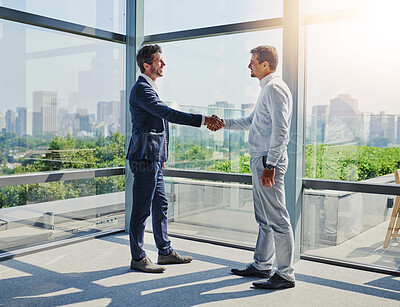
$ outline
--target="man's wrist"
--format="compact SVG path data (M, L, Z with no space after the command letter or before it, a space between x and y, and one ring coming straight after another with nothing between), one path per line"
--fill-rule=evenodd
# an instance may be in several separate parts
M276 166L275 166L271 164L266 164L266 167L265 168L269 170L273 170Z

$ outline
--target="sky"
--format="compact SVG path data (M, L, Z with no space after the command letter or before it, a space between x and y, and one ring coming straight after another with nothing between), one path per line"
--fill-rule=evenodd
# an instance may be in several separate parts
M307 113L310 114L314 105L325 105L340 94L349 94L359 101L359 111L376 113L383 111L389 114L400 114L400 94L396 87L400 76L400 39L396 32L400 25L394 13L400 8L400 1L388 0L346 0L334 1L306 0L305 12L311 13L348 8L360 5L380 5L373 18L309 25L306 31L306 91ZM125 49L123 45L27 26L0 20L0 101L0 112L20 106L32 106L32 91L57 91L60 106L73 112L77 108L87 108L90 113L95 113L97 101L119 101L121 90L125 89L124 65L125 61ZM205 107L218 101L227 101L239 109L241 104L256 102L260 90L257 79L251 78L247 67L250 57L250 49L261 44L275 45L282 55L282 29L275 29L161 44L166 65L163 78L157 79L161 98L166 101L174 101L178 105L188 105ZM144 29L147 34L267 18L274 18L282 15L282 2L275 0L260 1L218 0L146 0L144 9L145 17ZM62 1L44 0L0 0L0 5L20 9L25 6L27 11L117 32L125 33L123 8L126 0L111 0L98 2L94 0L66 0ZM283 68L279 64L278 73Z

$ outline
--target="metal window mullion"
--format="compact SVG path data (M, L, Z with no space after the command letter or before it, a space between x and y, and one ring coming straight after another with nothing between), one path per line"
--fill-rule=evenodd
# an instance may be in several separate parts
M41 173L23 174L12 175L4 176L0 176L0 187L30 184L42 183L49 182L64 181L95 178L125 175L125 167L116 167L114 168L107 168L84 170L62 171Z
M282 28L283 24L283 18L273 18L269 19L229 24L207 27L164 33L153 34L144 36L144 43L148 44L155 43L169 42L172 41L194 39L215 36L233 34L246 32L251 31L255 31Z
M371 194L394 195L400 195L400 185L392 184L380 184L361 182L344 181L334 180L307 179L306 179L303 179L303 189L313 189L341 191L346 192L367 193Z

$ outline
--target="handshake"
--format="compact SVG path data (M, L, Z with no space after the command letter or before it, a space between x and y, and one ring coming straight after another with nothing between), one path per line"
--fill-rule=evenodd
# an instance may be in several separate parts
M210 131L216 131L223 128L225 125L222 119L220 119L217 115L213 115L211 116L205 116L204 126L205 124Z

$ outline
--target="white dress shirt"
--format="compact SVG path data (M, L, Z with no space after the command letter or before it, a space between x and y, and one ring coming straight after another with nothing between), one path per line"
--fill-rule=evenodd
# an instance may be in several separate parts
M260 80L261 91L254 111L247 118L233 119L224 119L226 129L239 130L249 130L249 152L252 157L267 156L267 163L275 166L282 155L286 154L286 150L289 139L290 125L292 109L292 96L288 87L284 81L276 74L272 73Z

